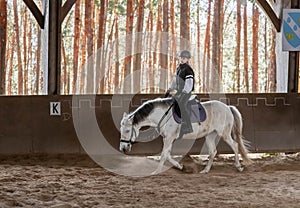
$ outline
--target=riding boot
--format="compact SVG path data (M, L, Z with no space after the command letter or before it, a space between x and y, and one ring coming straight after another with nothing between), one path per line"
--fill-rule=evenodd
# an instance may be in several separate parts
M193 132L192 126L190 121L190 117L188 113L187 106L188 101L190 96L190 94L181 93L179 97L179 99L177 99L177 101L179 105L181 113L181 118L182 120L181 127L178 139L181 139L183 135L189 133Z
M182 117L182 120L180 132L178 139L181 139L182 138L184 134L192 133L193 131L193 129L190 121L189 118L188 118L183 119Z

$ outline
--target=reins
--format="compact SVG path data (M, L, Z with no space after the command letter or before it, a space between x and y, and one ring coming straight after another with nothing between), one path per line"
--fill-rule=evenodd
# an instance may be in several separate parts
M160 133L160 129L161 127L160 126L162 122L169 112L173 106L174 104L174 102L173 102L168 109L164 114L160 120L157 126L157 132Z

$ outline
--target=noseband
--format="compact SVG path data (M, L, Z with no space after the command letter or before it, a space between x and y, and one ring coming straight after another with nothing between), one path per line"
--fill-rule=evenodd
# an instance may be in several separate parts
M120 142L125 143L131 144L131 145L136 143L138 143L132 140L134 135L136 138L137 136L137 134L133 126L132 124L132 126L131 135L129 140L127 140L121 139Z

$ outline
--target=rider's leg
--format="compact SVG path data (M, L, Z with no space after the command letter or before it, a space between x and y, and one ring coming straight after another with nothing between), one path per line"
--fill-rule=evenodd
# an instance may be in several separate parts
M179 140L185 134L193 132L192 126L190 120L190 119L187 108L188 102L190 95L191 94L182 94L182 96L180 98L179 105L181 113L182 122L181 124L181 128L179 136Z

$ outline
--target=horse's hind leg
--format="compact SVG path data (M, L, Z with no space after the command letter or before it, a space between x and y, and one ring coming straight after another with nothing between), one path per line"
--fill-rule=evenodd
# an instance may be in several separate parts
M216 142L217 138L219 138L216 133L212 133L206 136L205 145L207 146L209 155L209 160L207 164L203 170L199 173L208 173L210 171L214 158L215 157L217 153L216 146Z
M233 151L235 155L235 165L234 163L235 167L239 170L238 171L242 172L244 168L242 166L240 163L239 159L238 150L238 146L237 142L232 139L231 135L228 136L224 137L223 136L223 140L230 146Z

